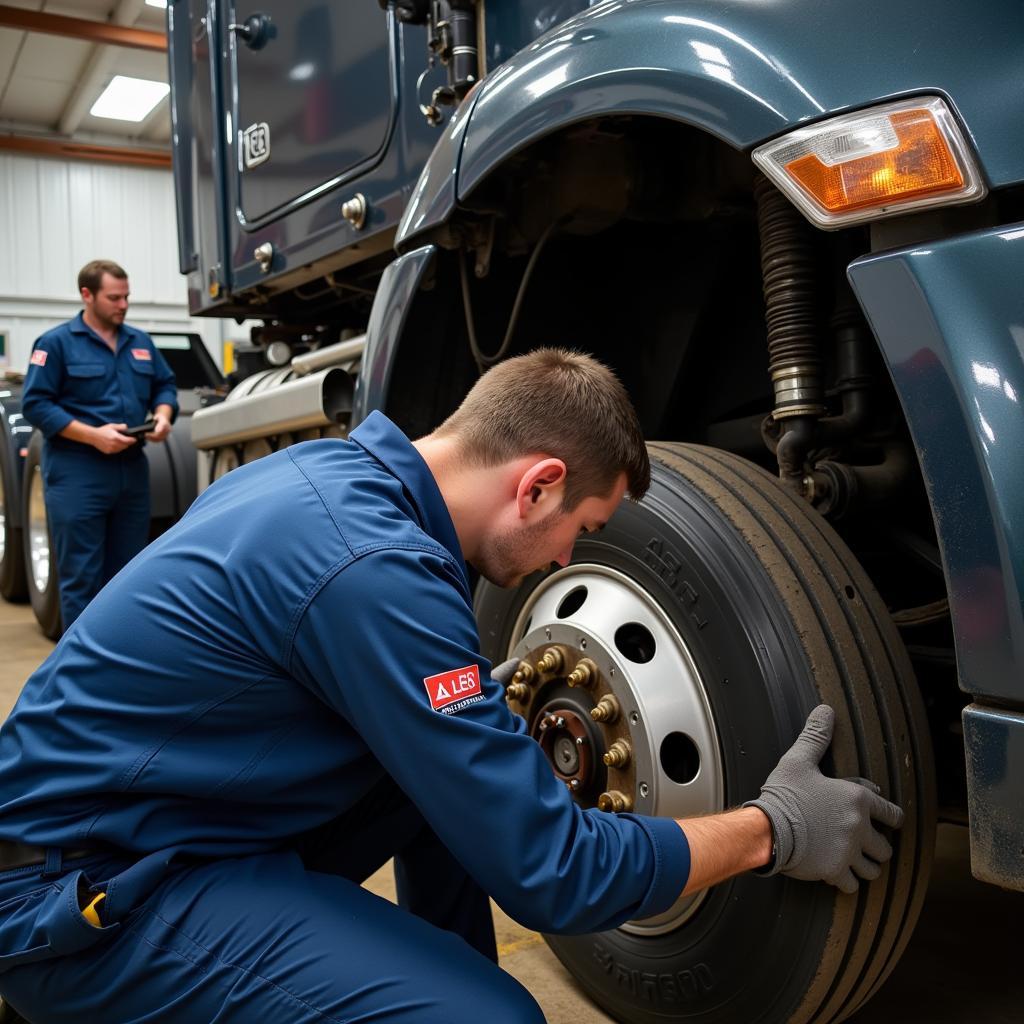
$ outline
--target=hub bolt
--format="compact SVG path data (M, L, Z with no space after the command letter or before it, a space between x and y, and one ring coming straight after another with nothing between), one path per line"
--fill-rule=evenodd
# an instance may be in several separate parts
M506 699L523 702L529 695L530 691L528 686L520 682L513 682L506 688Z
M603 757L604 764L609 767L622 768L629 764L632 753L630 745L624 740L620 739L613 742Z
M613 695L607 694L599 700L596 706L591 709L590 714L592 719L597 722L613 723L618 719L620 712L620 708L616 699Z
M575 778L567 782L567 786L570 792L577 792L580 788L580 779Z
M567 678L567 682L570 687L580 686L589 688L595 684L598 672L597 667L594 662L587 658L583 658L579 662L576 667Z
M564 662L564 658L561 650L556 647L549 647L537 663L537 668L541 673L554 672L560 670Z
M520 661L512 680L515 683L524 683L528 684L532 682L535 676L535 671L533 666L528 661Z
M618 812L629 811L632 807L632 801L630 797L616 790L603 792L598 799L598 808L603 811L610 812Z

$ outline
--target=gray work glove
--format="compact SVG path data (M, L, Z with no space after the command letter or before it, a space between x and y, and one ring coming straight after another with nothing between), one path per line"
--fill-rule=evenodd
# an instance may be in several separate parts
M833 779L822 774L818 764L832 741L835 714L829 705L820 705L809 714L804 730L765 782L760 797L743 805L759 807L771 820L775 843L775 861L766 874L782 873L801 880L824 880L848 894L858 890L857 876L869 881L879 877L881 864L890 858L893 850L885 838L873 827L872 818L895 829L903 824L903 810L880 796L878 786L865 779Z
M514 674L520 663L520 658L513 658L493 667L491 671L491 677L500 683L502 686L507 687L511 681Z

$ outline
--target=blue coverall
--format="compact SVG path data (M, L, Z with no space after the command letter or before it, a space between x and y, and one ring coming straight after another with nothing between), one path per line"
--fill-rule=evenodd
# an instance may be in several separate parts
M687 840L673 820L579 809L506 703L480 652L467 575L451 517L430 471L406 436L375 412L346 441L322 440L294 446L239 469L207 489L178 524L154 542L100 593L29 681L0 734L0 837L49 849L49 862L0 872L0 994L33 1022L402 1022L406 1024L527 1024L544 1019L529 994L498 968L485 892L527 927L555 933L594 932L668 909L683 889L690 869ZM360 889L359 882L394 854L402 910ZM90 925L79 909L102 890L101 927Z
M86 325L80 312L75 318L43 334L34 345L23 392L22 414L45 435L42 468L47 517L55 550L64 628L72 624L92 598L147 543L150 517L148 465L141 440L118 455L105 455L92 446L58 436L73 419L95 427L107 423L141 424L159 404L168 404L176 414L178 408L174 374L148 334L124 324L119 328L116 351Z

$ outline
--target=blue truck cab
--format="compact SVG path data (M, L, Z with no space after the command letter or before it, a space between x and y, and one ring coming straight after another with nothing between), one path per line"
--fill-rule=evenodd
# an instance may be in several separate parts
M854 897L781 879L736 878L659 916L595 936L549 936L550 946L596 1002L620 1021L834 1021L854 1013L888 977L925 901L937 820L969 826L973 874L1003 888L1024 890L1024 485L1016 465L1024 440L1024 161L1017 5L1001 0L973 4L716 0L402 0L333 4L318 0L171 0L168 6L182 269L194 314L254 318L259 367L218 408L197 412L192 429L210 479L276 448L325 433L340 436L377 408L415 437L439 424L489 365L545 343L587 350L611 365L629 390L650 443L654 483L643 504L626 503L600 536L581 538L570 565L533 575L512 591L479 584L475 607L485 654L524 662L507 695L581 805L679 817L715 811L751 798L814 704L825 699L839 716L828 770L873 779L907 811L890 866ZM792 952L792 970L777 972L776 947Z

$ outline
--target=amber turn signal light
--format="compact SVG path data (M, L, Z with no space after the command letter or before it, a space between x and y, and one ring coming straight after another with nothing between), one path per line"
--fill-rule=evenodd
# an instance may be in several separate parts
M831 119L791 133L753 151L753 159L764 172L812 221L824 227L834 227L896 214L927 206L967 202L981 198L986 189L957 123L942 99L928 98L888 104Z

